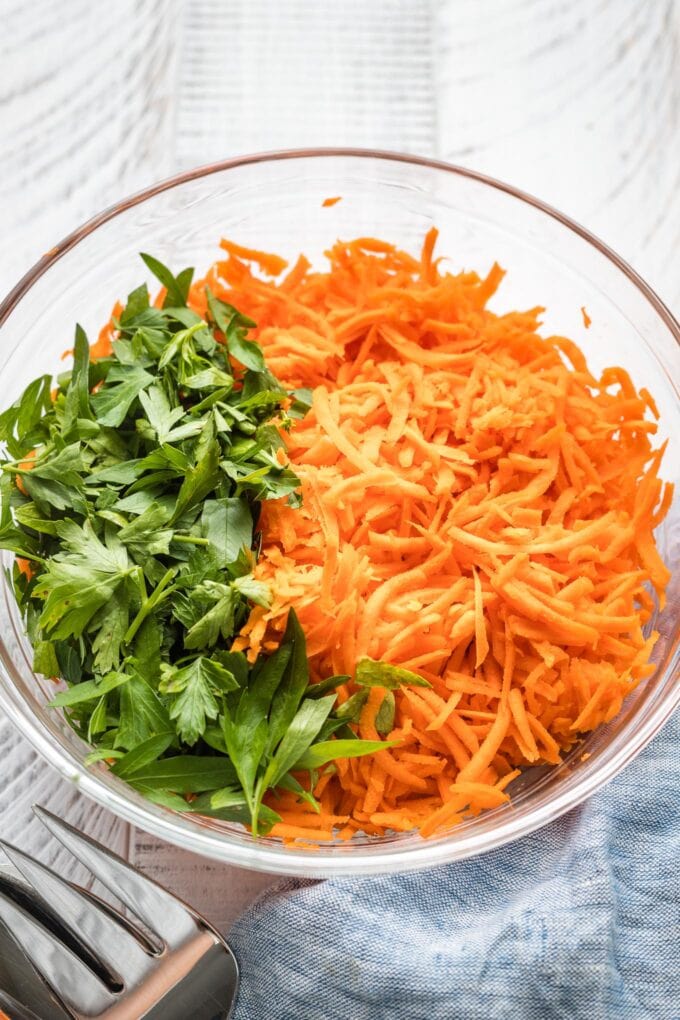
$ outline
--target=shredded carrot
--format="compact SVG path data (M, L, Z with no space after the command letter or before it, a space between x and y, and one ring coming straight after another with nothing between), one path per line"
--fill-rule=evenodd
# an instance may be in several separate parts
M307 840L324 839L328 840L332 839L333 833L332 827L325 829L310 827L306 827L279 822L272 827L271 834L286 839L296 840L301 839Z
M425 837L458 824L468 815L505 803L518 770L535 762L556 762L587 733L612 718L629 692L650 674L655 633L648 628L669 579L652 534L671 504L672 488L659 475L663 450L652 446L658 409L647 390L638 391L623 367L592 376L581 349L565 336L540 336L540 308L496 314L486 307L504 277L498 264L485 275L445 272L434 254L437 231L430 230L418 259L374 237L336 243L327 253L329 266L318 271L302 256L284 276L284 260L223 240L226 256L205 277L215 293L253 318L269 367L286 386L312 390L312 410L284 436L290 461L301 479L303 503L299 510L271 500L261 510L262 550L255 572L274 592L271 608L255 607L234 645L253 657L276 644L292 605L306 634L313 677L354 673L357 659L365 655L416 671L432 686L397 690L392 747L367 758L342 761L318 780L319 814L301 805L294 794L285 793L275 805L283 820L272 832L286 839L321 839L419 829ZM386 692L372 687L358 726L358 736L376 740L376 718ZM205 281L196 281L189 300L199 312ZM344 701L355 689L351 682L340 693Z
M38 454L38 450L34 449L27 453L25 457L19 462L19 468L25 471L30 471ZM15 477L17 487L23 495L28 495L27 491L23 483L21 475L18 473Z
M587 330L590 326L592 321L584 305L581 309L584 326Z
M324 199L322 203L322 207L331 207L341 201L342 196L335 196L331 197L328 197Z
M221 239L220 246L232 256L254 262L267 274L273 276L277 276L287 267L287 261L279 256L239 245L227 239Z
M115 322L123 311L123 305L117 301L113 308L110 321L100 330L97 341L90 348L90 358L94 360L107 357L112 354L112 342L115 337Z

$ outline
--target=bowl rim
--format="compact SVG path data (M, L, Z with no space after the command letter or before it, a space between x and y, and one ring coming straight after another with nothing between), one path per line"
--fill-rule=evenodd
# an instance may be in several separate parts
M496 827L463 835L463 831L454 844L444 839L380 853L377 843L368 854L352 855L313 854L280 845L233 842L217 830L179 825L175 814L150 802L142 807L100 779L98 772L84 767L66 747L57 742L36 714L25 712L26 703L15 686L1 678L0 704L12 722L47 762L84 793L122 819L167 842L227 864L285 875L320 877L379 874L409 871L462 859L500 847L510 841L529 834L583 802L620 772L653 738L680 703L680 684L655 701L627 744L603 761L599 770L588 773L523 818L519 827L511 812L499 814ZM260 152L209 163L168 177L130 195L87 220L41 257L20 279L0 304L0 329L22 299L52 265L102 225L131 208L177 186L224 171L250 165L300 159L348 158L381 160L425 167L476 181L519 200L555 220L599 251L641 292L680 347L680 325L665 303L631 266L597 236L549 204L516 187L479 172L444 161L399 152L348 147L324 147Z

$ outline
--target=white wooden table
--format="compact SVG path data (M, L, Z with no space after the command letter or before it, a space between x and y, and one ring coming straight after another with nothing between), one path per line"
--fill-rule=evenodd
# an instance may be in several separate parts
M680 0L357 0L68 0L0 0L0 290L6 291L40 254L84 219L126 193L179 169L248 151L320 145L387 148L433 155L486 172L535 193L584 223L632 263L677 313L680 309ZM38 826L30 820L30 803L40 800L116 847L193 902L226 931L239 910L272 879L211 864L127 828L65 786L0 717L0 835L51 855Z

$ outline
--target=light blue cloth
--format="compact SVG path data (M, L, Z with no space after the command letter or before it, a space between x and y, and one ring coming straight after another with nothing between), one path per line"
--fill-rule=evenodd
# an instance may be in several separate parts
M332 880L321 883L290 882L261 899L238 923L230 939L242 968L242 985L234 1020L567 1020L679 1020L680 1011L680 713L646 750L611 784L569 815L521 840L482 857L420 873L382 878Z

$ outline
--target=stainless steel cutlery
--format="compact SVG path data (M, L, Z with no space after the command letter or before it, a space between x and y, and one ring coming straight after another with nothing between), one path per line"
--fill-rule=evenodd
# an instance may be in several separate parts
M101 845L42 808L34 809L49 831L107 888L126 911L71 883L23 851L0 840L0 846L22 880L0 876L0 989L0 1007L11 1020L138 1020L144 1018L159 1020L226 1020L231 1012L238 986L238 968L232 952L216 930L196 912ZM7 978L3 978L3 960L12 959Z

